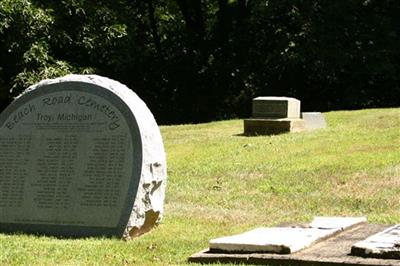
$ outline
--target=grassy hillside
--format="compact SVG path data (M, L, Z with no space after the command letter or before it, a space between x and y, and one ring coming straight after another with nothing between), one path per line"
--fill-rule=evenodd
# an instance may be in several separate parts
M234 120L195 125L167 126L161 127L167 153L169 177L164 222L150 233L130 242L113 239L89 239L73 240L21 235L10 235L0 234L0 264L81 265L170 265L185 264L188 256L206 247L209 239L239 232L261 226L270 226L285 222L308 222L316 215L330 215L367 216L370 222L387 224L400 223L400 109L373 109L357 111L345 111L325 113L329 128L310 132L287 134L272 136L242 137L243 125L242 120Z

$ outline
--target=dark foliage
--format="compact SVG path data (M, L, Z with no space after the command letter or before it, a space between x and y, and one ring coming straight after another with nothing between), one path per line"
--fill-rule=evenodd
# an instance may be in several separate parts
M116 79L132 88L149 106L160 123L198 122L236 117L249 116L252 97L262 95L292 96L301 100L303 110L316 111L396 106L400 106L400 0L340 0L336 1L320 0L157 0L119 0L115 1L71 0L0 0L0 100L3 107L21 90L43 78L49 78L70 73L94 73Z

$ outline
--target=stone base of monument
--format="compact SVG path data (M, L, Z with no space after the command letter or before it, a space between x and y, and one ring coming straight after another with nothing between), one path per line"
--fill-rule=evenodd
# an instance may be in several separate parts
M361 241L383 230L389 226L382 225L362 223L349 228L331 236L323 239L319 242L297 252L289 254L281 254L265 252L237 252L207 249L193 255L189 258L189 262L202 263L218 263L251 264L276 265L304 265L309 266L324 265L329 266L334 265L351 266L382 265L400 265L400 260L396 259L369 258L353 255L350 252L355 242ZM294 245L297 242L293 241Z
M284 133L291 132L300 132L305 130L305 124L303 119L292 119L288 118L280 119L274 119L252 118L244 119L244 135L271 135Z

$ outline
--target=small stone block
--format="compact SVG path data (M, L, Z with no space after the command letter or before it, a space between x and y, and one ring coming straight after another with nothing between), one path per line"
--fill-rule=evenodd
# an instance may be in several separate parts
M258 97L253 99L252 106L252 118L272 118L276 119L283 118L300 118L300 101L294 98L286 97Z
M327 124L325 118L323 114L319 112L303 112L302 115L302 117L305 123L305 128L308 130L313 130L317 129L326 128L327 126Z
M261 252L266 253L289 254L308 247L319 239L327 237L337 232L337 229L300 228L292 227L285 228L283 227L275 227L271 228L258 228L242 234L226 237L210 240L210 250L236 252Z
M351 254L354 255L364 257L382 258L387 259L400 259L400 223L383 231L373 235L362 241L360 241L354 244L351 249Z
M299 132L304 131L305 127L304 126L304 120L300 119L261 119L252 118L248 119L244 119L244 135L269 135L285 133L290 132Z

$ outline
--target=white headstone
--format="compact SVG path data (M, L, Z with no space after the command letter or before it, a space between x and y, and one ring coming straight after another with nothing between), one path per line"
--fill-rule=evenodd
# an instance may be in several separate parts
M308 130L313 130L317 129L326 128L327 124L325 118L323 114L319 112L302 112L301 114L302 118L304 121L305 128Z

